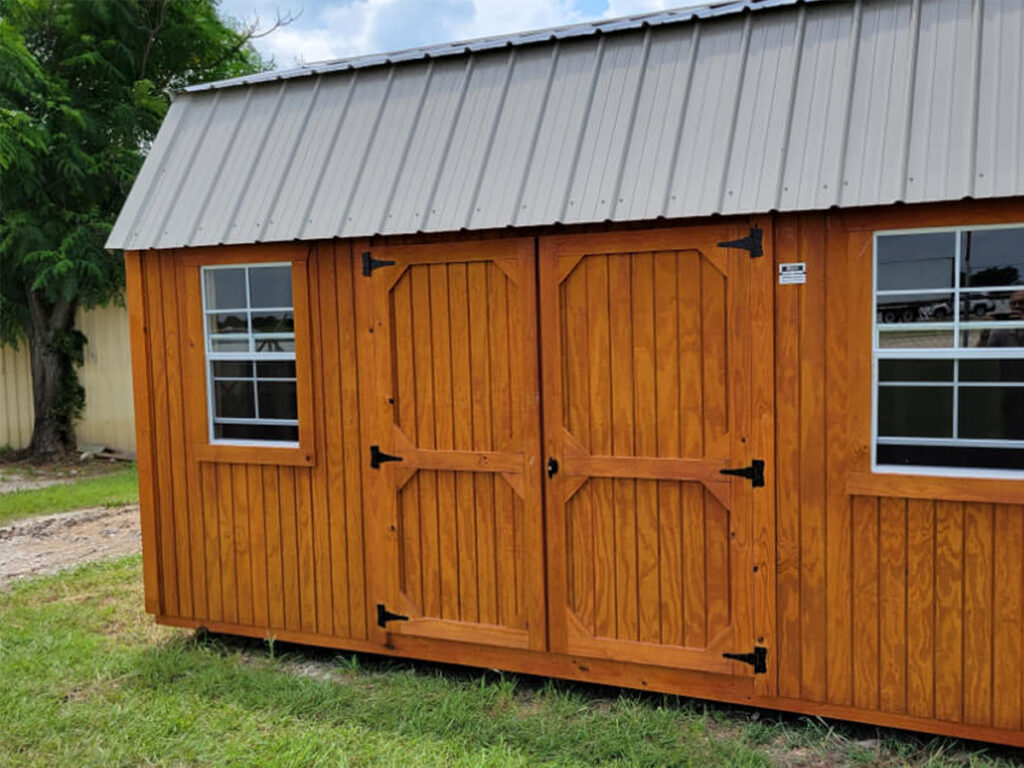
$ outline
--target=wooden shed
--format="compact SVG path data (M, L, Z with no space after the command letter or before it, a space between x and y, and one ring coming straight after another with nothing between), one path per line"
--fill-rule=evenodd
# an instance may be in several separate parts
M994 0L749 1L333 62L190 88L178 94L108 243L127 252L147 608L162 624L620 685L1024 746L1024 5Z

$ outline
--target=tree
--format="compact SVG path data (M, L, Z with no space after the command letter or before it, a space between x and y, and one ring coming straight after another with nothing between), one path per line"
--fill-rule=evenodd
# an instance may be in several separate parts
M76 310L120 300L124 283L122 255L104 250L103 244L169 104L172 90L196 82L232 77L270 68L251 45L251 40L291 21L281 18L261 33L258 21L246 25L220 18L215 0L0 0L0 344L14 345L27 340L31 361L35 420L29 454L37 457L63 452L74 447L73 423L84 407L84 393L75 374L86 339L73 327Z

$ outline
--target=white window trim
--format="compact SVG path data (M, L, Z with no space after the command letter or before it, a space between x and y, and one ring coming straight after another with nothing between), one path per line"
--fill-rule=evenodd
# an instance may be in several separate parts
M233 264L204 265L200 267L200 289L202 301L204 346L204 360L207 394L208 441L212 445L221 445L278 448L282 447L291 448L300 446L298 441L216 438L214 434L215 423L229 424L234 423L274 426L299 426L298 419L243 419L215 416L213 379L211 363L215 361L296 361L296 352L216 352L211 349L211 336L219 338L236 337L240 339L255 339L294 338L294 334L256 334L249 332L242 334L209 334L208 316L241 309L211 310L207 306L206 274L213 271L230 269L272 267L292 267L291 262L249 262ZM246 306L244 310L248 316L252 311L248 275L246 281ZM285 311L294 312L294 305L287 307L259 307L265 311ZM280 380L269 377L269 381ZM254 396L258 398L258 394L254 391Z
M904 438L880 437L878 433L878 397L879 385L878 360L883 359L974 359L998 358L1024 359L1024 349L1004 348L980 348L916 349L879 348L879 330L906 325L878 323L877 296L918 293L953 295L954 314L952 323L915 323L912 327L927 330L926 326L952 327L954 339L958 339L961 328L982 328L993 323L960 322L958 293L963 291L960 286L960 259L961 237L955 236L954 287L947 291L943 289L877 290L878 266L878 238L893 235L935 233L992 230L1024 227L1024 222L1009 222L992 225L965 225L941 227L881 230L874 231L872 237L872 370L870 459L872 472L880 474L899 474L944 477L968 477L986 479L1024 479L1024 470L880 464L877 460L877 447L879 443L935 445L950 444L983 447L1024 447L1024 440L977 440L961 438ZM957 378L958 367L954 365L954 380L948 384L954 391L953 414L955 434L959 415ZM1022 286L997 286L986 290L1020 290ZM999 323L1000 328L1021 327L1022 323Z

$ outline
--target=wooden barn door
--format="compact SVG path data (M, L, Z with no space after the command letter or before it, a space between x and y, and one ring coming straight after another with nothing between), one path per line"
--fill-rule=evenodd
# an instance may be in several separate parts
M750 252L717 245L748 233L735 225L645 232L542 238L539 263L545 448L551 476L547 483L550 642L553 651L673 667L749 675L754 667L723 658L723 653L753 653L752 604L751 480L720 474L720 470L749 466L756 457L747 446L751 414Z
M368 472L373 481L373 527L380 537L371 536L371 565L380 577L373 606L385 632L522 648L546 647L543 550L535 256L533 240L502 241L378 248L363 256L363 271L371 286L375 356L373 380L362 382L378 406L368 439L376 467Z

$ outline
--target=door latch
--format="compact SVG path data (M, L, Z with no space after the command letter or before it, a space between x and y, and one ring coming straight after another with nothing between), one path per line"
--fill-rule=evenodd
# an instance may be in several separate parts
M553 457L549 457L547 461L546 468L548 478L552 478L559 470L559 462Z
M764 472L765 462L762 460L754 459L749 467L725 469L719 470L720 474L726 475L737 476L749 479L753 487L762 487L765 485Z

